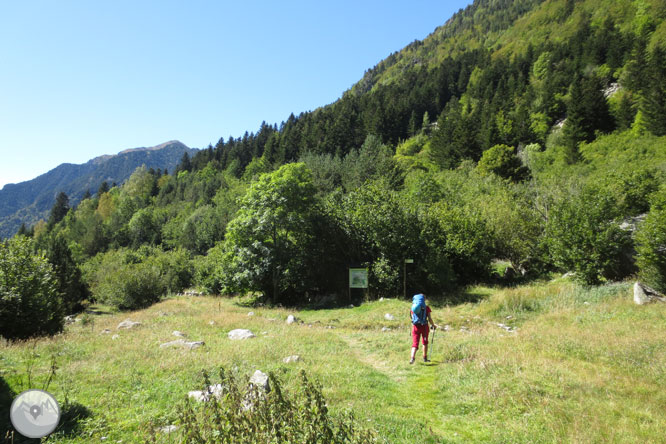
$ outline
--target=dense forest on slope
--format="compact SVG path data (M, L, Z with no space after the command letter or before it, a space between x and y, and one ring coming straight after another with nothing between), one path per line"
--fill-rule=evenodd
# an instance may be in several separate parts
M173 174L164 175L143 168L136 171L124 186L98 193L69 212L53 208L50 221L22 231L32 235L38 250L63 237L94 297L125 309L145 305L165 294L193 285L215 292L260 293L275 303L303 303L324 295L347 298L347 267L369 267L371 296L402 294L403 271L407 269L407 289L439 294L470 282L535 278L553 271L573 271L580 280L592 284L625 278L637 272L654 287L665 291L666 175L666 26L666 2L641 0L616 2L601 0L494 1L477 0L422 42L416 42L377 65L335 103L297 116L292 114L278 126L263 122L257 132L224 139L192 156L184 155ZM414 264L405 268L405 259L414 257Z

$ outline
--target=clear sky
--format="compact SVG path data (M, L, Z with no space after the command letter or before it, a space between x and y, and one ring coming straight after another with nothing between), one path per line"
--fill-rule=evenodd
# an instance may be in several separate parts
M110 1L24 0L0 1L0 185L29 180L63 163L82 163L99 155L116 153L127 148L157 145L173 138L198 149L227 136L239 137L246 131L256 131L262 121L279 124L292 112L297 114L335 101L379 61L417 39L422 39L472 0L437 1L433 0L390 1L386 0L286 1L169 1L116 0Z

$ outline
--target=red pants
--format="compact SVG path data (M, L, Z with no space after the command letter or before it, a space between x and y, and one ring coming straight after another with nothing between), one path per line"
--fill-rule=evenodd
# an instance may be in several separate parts
M429 324L423 325L413 325L412 332L412 347L418 349L419 337L423 338L422 339L422 343L424 346L428 344L429 328Z

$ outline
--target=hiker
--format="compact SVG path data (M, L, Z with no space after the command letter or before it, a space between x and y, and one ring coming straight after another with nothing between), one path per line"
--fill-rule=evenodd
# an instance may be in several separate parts
M421 338L423 346L423 358L424 362L430 362L428 358L428 346L429 324L434 331L438 326L432 320L430 307L426 305L425 295L421 294L418 294L413 297L412 309L410 311L411 318L413 326L412 329L412 344L410 364L414 363L416 352L418 348L419 338Z

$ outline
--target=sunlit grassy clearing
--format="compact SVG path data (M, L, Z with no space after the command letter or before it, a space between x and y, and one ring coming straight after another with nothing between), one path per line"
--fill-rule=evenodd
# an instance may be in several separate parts
M235 305L232 300L209 297L169 299L146 310L94 317L94 325L71 325L63 335L37 342L38 366L33 373L43 380L51 351L59 352L59 374L50 389L62 403L65 397L90 409L93 415L83 421L78 436L54 436L50 442L88 442L106 436L109 441L135 442L142 436L141 428L152 421L168 425L176 420L175 407L188 391L200 387L200 369L214 370L221 365L247 375L257 369L274 371L284 379L287 389L294 387L300 367L321 383L330 406L336 414L352 407L360 421L392 442L660 442L665 421L666 340L662 334L666 313L664 305L633 306L628 283L585 290L564 280L559 282L500 290L473 288L469 290L480 302L452 306L435 300L434 321L451 329L435 333L431 364L409 365L409 303L393 299L370 302L354 308L293 312L304 323L288 326L284 321L290 310L254 308L255 317L246 315L250 309ZM15 391L21 390L19 379L31 350L30 343L2 346L3 376ZM158 344L173 340L172 330L184 331L191 340L205 340L205 347L195 350L160 349ZM234 328L250 328L258 338L239 342L228 341L226 333ZM139 329L117 332L115 326L126 317L144 323ZM283 357L298 353L304 360L295 364L282 364ZM498 322L518 328L513 334L497 326ZM385 321L384 313L394 314L396 321ZM107 327L112 334L98 334Z

